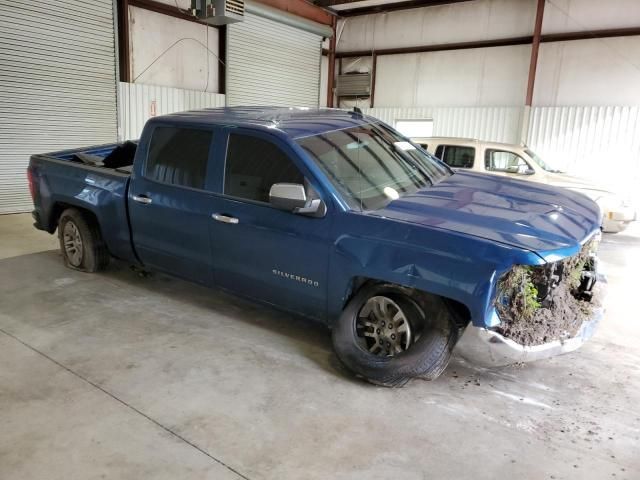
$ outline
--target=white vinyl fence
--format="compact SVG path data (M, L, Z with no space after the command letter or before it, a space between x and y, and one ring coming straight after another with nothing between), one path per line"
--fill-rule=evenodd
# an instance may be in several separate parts
M154 116L196 109L219 107L225 107L225 95L219 94L159 86L119 82L119 120L118 131L121 140L138 139L145 123L148 119Z

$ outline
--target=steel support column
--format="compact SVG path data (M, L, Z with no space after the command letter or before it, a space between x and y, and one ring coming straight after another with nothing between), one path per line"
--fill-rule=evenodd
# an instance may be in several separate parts
M545 4L545 0L538 0L537 5L536 15L532 43L530 63L525 106L531 106L532 104L537 66L543 19Z
M129 22L129 4L128 0L118 0L117 3L118 45L119 71L120 81L126 82L130 82L131 71L130 68L130 45Z
M328 55L327 82L327 107L332 108L334 107L334 95L335 73L336 51L336 27L337 21L336 17L333 17L332 24L333 34L330 39Z
M377 63L377 53L373 51L372 55L372 59L371 80L370 103L371 108L374 108L375 96L376 79Z

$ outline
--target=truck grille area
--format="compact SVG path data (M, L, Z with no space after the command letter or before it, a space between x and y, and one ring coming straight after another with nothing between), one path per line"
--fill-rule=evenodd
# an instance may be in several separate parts
M539 267L523 266L516 266L502 277L498 285L498 293L495 306L502 323L494 329L505 337L525 346L539 345L557 340L566 340L577 335L584 322L591 319L595 308L599 305L598 290L596 286L597 270L597 255L598 240L594 238L585 244L577 255Z

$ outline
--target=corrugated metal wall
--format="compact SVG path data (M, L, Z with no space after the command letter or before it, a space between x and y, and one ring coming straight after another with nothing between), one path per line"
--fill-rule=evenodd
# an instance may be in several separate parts
M362 109L364 113L374 116L393 126L396 120L423 119L432 119L434 123L433 136L464 137L511 143L518 143L520 138L523 107L475 107L471 108L457 107L375 107Z
M219 107L225 107L225 95L205 92L158 86L120 82L119 87L120 102L119 115L119 134L121 139L138 139L145 123L150 117L171 113L196 109Z
M535 107L530 109L528 127L525 132L526 143L545 160L572 174L593 179L607 187L626 195L633 195L640 183L640 106L575 106L571 107ZM484 140L511 143L521 143L526 109L519 107L479 107L475 108L419 107L378 107L361 109L366 113L378 118L393 126L397 120L416 119L433 119L435 136L466 137Z
M635 181L636 185L640 185L640 106L585 106L583 107L535 107L531 109L527 142L541 157L570 172L607 180Z
M2 1L0 7L0 214L32 210L33 206L27 185L26 172L30 154L116 141L117 124L116 105L116 64L114 42L113 6L112 1L90 0L80 3L70 0L58 0L54 2L32 2L24 0Z
M246 14L243 22L229 25L227 43L227 92L229 105L260 105L317 107L319 103L321 49L322 37L318 35L254 14Z

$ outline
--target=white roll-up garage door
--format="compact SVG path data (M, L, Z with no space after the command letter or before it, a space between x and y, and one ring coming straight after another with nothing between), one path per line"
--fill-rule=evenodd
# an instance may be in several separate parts
M243 22L228 26L227 54L227 104L231 106L238 105L290 106L318 106L319 102L321 48L322 36L254 14L247 13Z
M111 0L51 0L43 3L24 0L1 0L0 8L0 214L32 210L32 204L25 178L30 154L116 141L117 136L116 76L113 5Z

